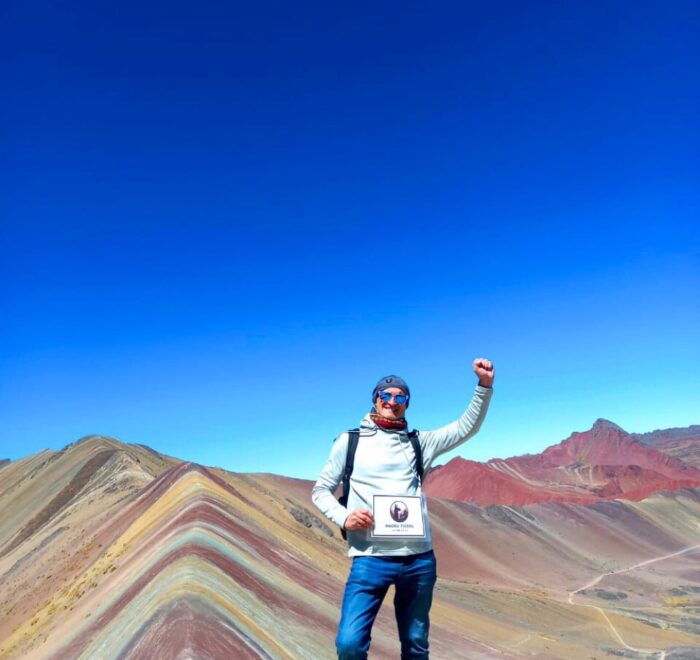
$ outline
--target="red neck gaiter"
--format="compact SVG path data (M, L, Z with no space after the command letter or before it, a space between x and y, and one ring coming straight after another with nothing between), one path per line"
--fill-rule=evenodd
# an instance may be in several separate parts
M372 420L378 426L386 430L406 430L407 426L407 422L405 418L398 420L390 420L374 412L369 415Z

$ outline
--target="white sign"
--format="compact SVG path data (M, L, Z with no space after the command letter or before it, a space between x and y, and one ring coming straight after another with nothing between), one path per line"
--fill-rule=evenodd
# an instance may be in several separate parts
M371 538L391 538L395 539L414 538L426 539L426 526L424 516L424 509L421 496L391 495L373 495L373 504L374 526L370 534Z

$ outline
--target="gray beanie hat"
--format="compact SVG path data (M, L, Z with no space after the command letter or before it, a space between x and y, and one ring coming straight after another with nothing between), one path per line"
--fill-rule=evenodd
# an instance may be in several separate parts
M379 392L390 387L395 387L403 390L405 394L409 396L409 399L406 403L407 408L410 402L410 389L403 379L395 375L390 375L379 380L372 393L372 404L374 405Z

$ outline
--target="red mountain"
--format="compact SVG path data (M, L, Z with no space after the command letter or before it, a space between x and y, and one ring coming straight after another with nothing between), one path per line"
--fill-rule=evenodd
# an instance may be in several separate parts
M587 503L610 499L640 500L657 491L700 486L700 470L658 450L644 445L614 424L605 420L598 420L589 431L572 434L569 438L539 454L502 459L493 459L486 463L479 463L459 458L433 470L426 482L425 492L434 497L473 502L483 506L498 504L520 505L543 502Z

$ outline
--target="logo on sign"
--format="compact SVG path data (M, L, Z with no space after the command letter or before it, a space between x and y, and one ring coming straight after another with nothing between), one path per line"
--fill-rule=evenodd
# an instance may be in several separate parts
M400 501L396 501L391 504L390 509L390 515L393 520L399 523L405 522L408 517L409 511L407 506L404 502Z

